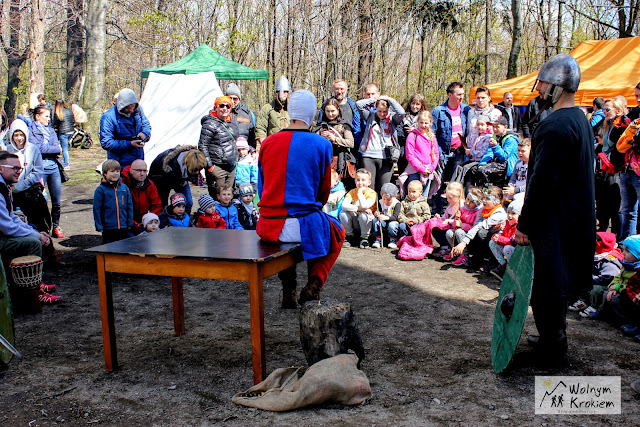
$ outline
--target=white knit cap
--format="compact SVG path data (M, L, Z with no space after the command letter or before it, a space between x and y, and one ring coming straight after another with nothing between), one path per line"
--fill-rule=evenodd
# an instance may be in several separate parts
M290 97L288 108L288 112L291 120L298 120L302 121L310 127L317 112L317 102L314 94L307 90L296 90Z

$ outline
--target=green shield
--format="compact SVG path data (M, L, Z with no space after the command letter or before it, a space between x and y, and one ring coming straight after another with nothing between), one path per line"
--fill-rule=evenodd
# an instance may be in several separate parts
M10 344L14 345L14 332L12 307L8 290L8 285L1 259L0 260L0 333ZM6 364L10 361L13 355L4 345L0 344L0 360Z
M493 370L497 373L502 372L508 365L518 344L527 315L531 293L534 269L534 256L531 246L517 246L508 264L500 290L494 317L491 354Z

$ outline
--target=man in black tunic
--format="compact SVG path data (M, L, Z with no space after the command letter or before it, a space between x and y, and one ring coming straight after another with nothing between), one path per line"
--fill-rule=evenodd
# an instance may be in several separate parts
M533 135L525 199L514 240L519 244L531 244L534 250L535 262L531 304L537 329L540 335L535 343L537 352L535 361L546 367L564 367L568 364L567 353L566 318L568 299L575 297L580 290L591 285L591 274L593 254L595 250L595 218L593 133L585 115L575 104L575 96L580 80L580 69L575 59L568 54L564 53L553 57L542 67L538 76L537 89L552 106L552 113L540 122Z

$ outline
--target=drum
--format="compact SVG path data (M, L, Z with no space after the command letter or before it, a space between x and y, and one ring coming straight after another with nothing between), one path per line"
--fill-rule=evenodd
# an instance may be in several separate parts
M15 285L25 288L31 289L35 289L42 283L43 263L41 257L31 255L24 256L13 259L9 265Z

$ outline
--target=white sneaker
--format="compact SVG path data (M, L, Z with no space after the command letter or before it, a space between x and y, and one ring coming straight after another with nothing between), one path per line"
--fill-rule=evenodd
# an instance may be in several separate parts
M397 249L398 247L395 241L390 241L389 245L388 243L388 248L391 249Z
M579 313L581 317L588 318L589 318L591 314L596 312L598 310L590 306L588 307Z
M581 299L579 299L573 304L568 307L568 310L571 311L576 312L584 310L589 306Z
M381 247L381 241L377 239L371 246L373 248L377 249Z

